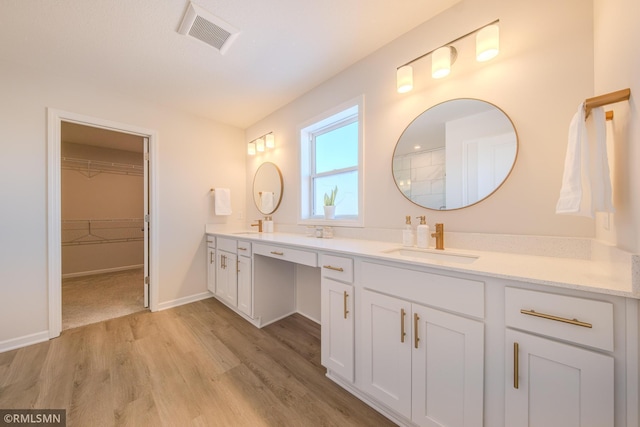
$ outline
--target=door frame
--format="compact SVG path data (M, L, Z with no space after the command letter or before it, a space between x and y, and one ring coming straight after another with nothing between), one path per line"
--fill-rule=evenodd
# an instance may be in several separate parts
M62 261L61 240L61 125L63 121L137 135L149 139L149 161L152 166L149 170L148 176L149 188L149 223L154 225L150 227L149 240L150 249L148 260L150 282L149 286L150 300L150 311L157 311L158 303L158 289L159 231L157 201L157 157L158 137L156 131L128 124L116 122L47 107L47 152L48 156L47 163L48 176L47 189L47 249L49 305L49 339L60 335L62 328L62 282L61 265Z

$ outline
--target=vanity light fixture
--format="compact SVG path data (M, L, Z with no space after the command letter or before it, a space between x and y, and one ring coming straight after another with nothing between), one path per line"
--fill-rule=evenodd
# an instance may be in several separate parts
M454 47L450 46L445 46L435 50L432 55L432 77L435 79L443 78L450 74L451 66L455 61L457 57L457 51Z
M483 62L494 58L499 52L499 19L497 19L449 42L418 57L402 65L397 68L397 89L398 93L406 93L413 89L413 70L411 64L430 55L432 60L432 77L437 79L447 76L451 70L451 66L455 61L457 57L457 50L453 44L469 36L476 34L476 58L478 62Z
M271 149L275 148L275 139L273 133L268 133L270 134L265 135L265 144L267 149Z
M272 131L268 133L257 138L248 143L248 155L256 155L256 153L260 153L265 152L266 149L271 149L275 148L275 138Z

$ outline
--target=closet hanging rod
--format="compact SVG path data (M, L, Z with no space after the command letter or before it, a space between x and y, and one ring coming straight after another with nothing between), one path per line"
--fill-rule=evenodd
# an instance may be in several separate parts
M606 94L586 99L585 102L585 118L588 117L592 109L603 106L623 101L630 100L630 88L628 88Z

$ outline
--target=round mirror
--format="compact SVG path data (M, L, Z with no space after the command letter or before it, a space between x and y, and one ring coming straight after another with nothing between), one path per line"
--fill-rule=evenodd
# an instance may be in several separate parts
M255 174L253 184L253 197L255 205L260 212L265 215L272 215L278 208L282 198L283 188L283 181L281 172L275 164L270 162L265 162L259 166Z
M438 210L455 210L472 205L486 198L496 191L510 174L517 156L518 144L516 131L509 117L495 105L476 99L456 99L441 103L427 110L411 122L399 138L392 158L392 172L396 185L405 197L421 207Z

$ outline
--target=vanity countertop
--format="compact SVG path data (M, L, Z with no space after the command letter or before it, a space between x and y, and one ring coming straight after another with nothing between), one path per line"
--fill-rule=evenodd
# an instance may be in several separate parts
M501 252L447 248L443 251L406 248L397 243L336 237L331 239L309 237L300 234L280 233L263 233L223 230L213 225L207 225L204 230L207 234L265 243L284 245L317 251L328 251L347 255L364 257L412 265L437 268L441 270L473 274L504 279L522 281L544 285L640 299L640 273L638 265L638 256L630 254L612 259L592 260L517 254ZM440 254L453 257L450 259L435 259ZM403 254L398 251L407 249L415 251L411 254Z

